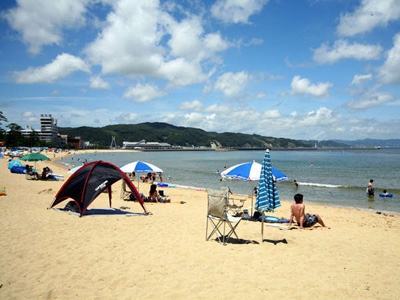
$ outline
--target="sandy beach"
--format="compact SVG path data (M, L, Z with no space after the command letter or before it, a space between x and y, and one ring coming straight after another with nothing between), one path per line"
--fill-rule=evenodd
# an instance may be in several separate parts
M353 209L308 205L305 194L306 211L319 214L331 229L316 226L311 230L286 230L265 226L263 243L261 240L261 222L242 221L237 230L240 240L232 240L225 247L214 240L205 241L207 192L180 188L163 188L173 201L169 204L145 204L152 216L100 215L79 217L48 208L64 181L46 181L26 180L25 175L9 173L7 159L0 159L0 187L6 187L7 196L0 196L0 221L2 232L0 244L0 299L247 299L372 299L400 299L400 216ZM126 211L143 212L138 203L124 201L120 199L121 182L113 186L113 208L129 207ZM61 157L50 154L52 161L36 163L38 170L48 165L56 173L68 177L67 169L53 161ZM269 215L288 218L291 199L286 199L277 210ZM108 208L108 197L104 194L94 201L89 208ZM148 193L149 184L139 184L140 192ZM250 206L251 200L247 199L245 206ZM65 207L66 200L57 207Z

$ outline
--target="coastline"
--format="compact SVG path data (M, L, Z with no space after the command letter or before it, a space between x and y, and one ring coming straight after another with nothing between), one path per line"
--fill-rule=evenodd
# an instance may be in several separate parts
M400 293L399 275L400 259L398 233L400 229L400 215L382 214L361 210L309 204L305 201L307 212L319 214L330 229L315 226L312 230L281 230L265 225L263 242L261 244L261 222L242 221L237 230L239 238L223 246L212 240L205 242L207 191L178 188L164 188L172 200L172 204L159 204L145 203L152 216L107 216L103 215L79 217L51 209L47 209L64 181L42 181L26 180L24 175L9 173L6 158L0 161L0 186L6 186L7 195L0 197L0 223L3 230L0 246L0 287L1 298L8 299L117 299L145 298L160 299L212 299L219 295L234 299L266 297L288 299L294 297L305 300L311 294L318 299L328 299L334 295L338 299L396 299ZM141 212L140 204L120 200L120 182L113 186L112 208L130 207L126 211ZM49 162L38 162L38 168L49 165L55 173L67 176L67 168L54 162L64 154L58 154ZM282 207L268 215L289 218L291 201L282 201ZM108 206L108 195L101 195L88 208L103 208ZM146 193L150 185L140 183L139 191ZM234 289L231 282L238 282L246 288ZM248 197L245 206L251 205ZM64 207L67 200L58 206Z

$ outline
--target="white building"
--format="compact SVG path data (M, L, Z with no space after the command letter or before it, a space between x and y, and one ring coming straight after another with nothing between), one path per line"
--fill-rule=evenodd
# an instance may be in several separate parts
M122 149L127 149L146 150L163 150L170 149L172 148L170 144L166 143L152 142L147 142L144 140L140 140L142 141L136 142L123 141L123 144Z

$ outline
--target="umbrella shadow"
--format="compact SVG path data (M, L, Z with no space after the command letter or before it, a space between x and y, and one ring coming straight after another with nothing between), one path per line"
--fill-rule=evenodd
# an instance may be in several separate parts
M278 243L288 244L287 240L285 239L275 240L267 239L263 239L263 242L266 242L271 243L275 245L280 244Z
M226 244L258 244L260 243L254 240L250 240L238 238L234 238L230 237L226 242ZM219 242L218 238L215 238L215 241ZM220 240L222 240L222 237L220 237Z

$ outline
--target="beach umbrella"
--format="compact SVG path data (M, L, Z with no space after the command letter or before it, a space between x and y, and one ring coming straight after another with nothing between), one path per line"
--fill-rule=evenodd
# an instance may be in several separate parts
M222 178L227 179L239 180L244 181L255 181L260 180L260 176L262 168L261 164L254 161L252 162L247 162L238 164L231 167L221 173ZM289 177L279 170L271 166L272 175L274 180L280 182L287 180L289 180ZM252 192L251 215L253 215L253 192Z
M119 167L124 173L133 173L131 172L140 173L146 173L150 172L159 173L163 173L162 169L150 163L145 162L141 161L137 161L129 163L123 165Z
M262 165L260 177L258 187L258 191L255 204L255 210L256 210L262 213L262 240L263 242L264 220L264 212L273 212L275 208L280 207L281 205L275 181L273 177L272 172L271 162L269 150L267 149L265 153L264 158Z
M21 160L26 161L30 161L28 162L35 161L33 162L40 161L45 161L50 159L46 156L40 153L29 153L31 154L27 154L20 158Z
M252 162L248 162L237 164L220 173L222 177L228 179L233 179L245 181L252 181L259 180L261 172L262 165L254 161ZM272 173L274 180L279 182L284 181L289 179L289 177L279 170L271 166Z
M36 167L36 162L39 161L46 161L50 159L46 156L40 153L31 153L26 155L22 156L24 157L19 158L24 161L33 162L31 161L35 162L35 169Z
M131 172L140 173L150 173L148 172L155 173L163 173L162 169L150 163L145 162L141 161L136 161L134 162L128 163L119 167L124 173L133 173ZM139 188L139 176L138 178L138 190Z

